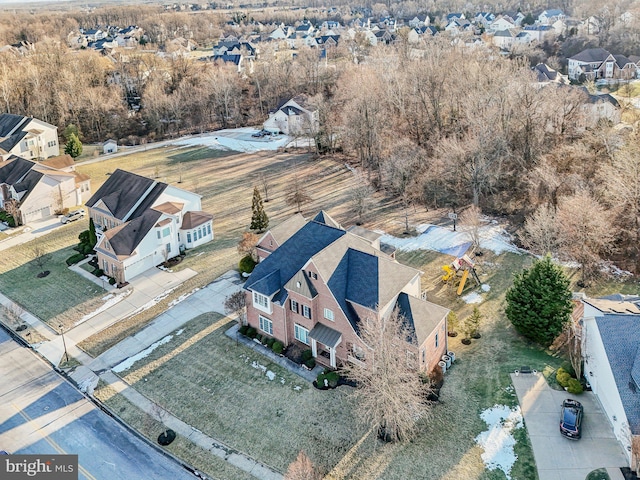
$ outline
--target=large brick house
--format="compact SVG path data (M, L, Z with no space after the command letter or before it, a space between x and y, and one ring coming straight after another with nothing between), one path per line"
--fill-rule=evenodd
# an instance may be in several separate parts
M390 315L396 308L404 318L412 339L403 345L418 370L430 371L447 351L446 316L450 310L421 299L420 271L400 264L383 251L377 235L367 235L364 229L354 230L357 234L345 230L326 213L321 212L311 220L306 221L298 214L266 233L258 243L259 262L245 284L247 295L247 322L262 334L270 335L287 345L296 344L303 348L310 348L317 362L333 368L344 362L358 362L366 359L367 349L359 335L359 324L370 315Z
M628 58L622 55L613 55L606 50L601 48L591 48L583 51L573 56L568 59L568 73L569 79L579 81L582 75L588 80L630 80L636 78L637 65Z

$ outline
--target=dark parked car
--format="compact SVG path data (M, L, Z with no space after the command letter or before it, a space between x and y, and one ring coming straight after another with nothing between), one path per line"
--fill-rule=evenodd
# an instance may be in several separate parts
M580 402L572 399L566 399L562 405L560 424L560 433L567 438L576 440L581 438L582 431L583 407Z

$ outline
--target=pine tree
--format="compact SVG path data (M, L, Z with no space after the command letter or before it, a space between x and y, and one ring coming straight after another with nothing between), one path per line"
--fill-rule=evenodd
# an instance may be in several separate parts
M252 216L250 228L251 230L255 230L260 233L265 231L268 227L269 223L268 216L264 210L263 203L258 187L254 187L253 197L252 202Z
M97 242L97 237L94 222L92 218L90 218L89 223L89 242L92 248L94 248Z
M483 316L480 312L478 307L474 305L473 311L471 315L465 319L465 328L466 338L480 338L478 330L479 330L479 326Z
M544 259L535 261L531 267L515 275L513 286L506 292L506 299L507 305L505 311L508 318L520 334L546 347L550 345L562 331L565 324L569 321L573 306L571 300L572 296L569 287L569 281L560 268L552 263L551 258L548 254Z
M83 148L82 144L79 139L75 133L71 133L67 142L65 145L65 153L69 155L74 159L82 154Z

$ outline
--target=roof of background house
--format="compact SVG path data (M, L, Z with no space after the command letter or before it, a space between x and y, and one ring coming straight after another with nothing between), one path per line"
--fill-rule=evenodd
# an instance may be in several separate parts
M155 182L154 180L129 172L120 169L116 169L107 180L86 203L86 207L93 207L100 200L102 200L114 217L121 220L126 216L140 199ZM155 186L164 189L168 185L160 183ZM159 196L156 189L155 195ZM136 211L140 210L139 206Z
M613 55L614 59L616 60L616 64L617 64L619 68L623 68L625 65L629 64L633 64L634 62L627 57L623 55L615 54L617 55Z
M194 228L212 220L213 220L213 215L210 214L203 211L190 211L185 213L180 229L183 230Z
M607 315L595 318L605 350L627 418L632 435L640 435L640 351L638 341L640 337L640 317L633 315Z
M635 301L638 301L634 296L632 300L621 298L619 299L612 296L611 297L593 298L583 298L582 301L594 307L605 314L640 314L640 309Z
M278 245L281 245L306 224L306 221L302 215L297 213L276 226L270 229L269 232Z
M0 184L4 183L9 185L13 185L18 182L32 169L35 164L36 163L13 155L3 162L0 162Z
M544 82L555 81L558 75L558 72L552 69L543 63L539 63L534 67L531 68L537 76L538 82Z
M41 172L31 169L20 182L13 184L16 193L18 193L20 202L23 203L43 176L44 174Z
M594 48L590 49L587 49L569 58L569 60L574 60L584 62L592 63L599 62L603 62L610 54L608 51L602 48Z
M224 54L220 54L222 55L215 55L213 56L213 60L214 62L220 60L226 63L232 63L236 65L239 65L242 58L242 55L238 54L234 55Z
M450 310L444 307L420 299L409 295L405 293L400 293L396 305L400 314L404 319L409 330L415 333L415 338L411 340L417 340L417 344L421 345L442 320L443 318L447 316Z
M155 226L162 213L154 210L146 210L142 215L115 228L106 231L105 235L114 251L119 256L127 256L131 255L150 230Z
M74 165L74 160L71 156L67 154L63 154L55 157L51 157L47 159L40 161L41 164L51 168L61 170L70 167Z

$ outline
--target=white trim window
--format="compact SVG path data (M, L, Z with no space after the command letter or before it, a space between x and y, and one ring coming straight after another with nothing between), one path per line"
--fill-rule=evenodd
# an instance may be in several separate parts
M302 313L305 318L311 319L311 309L309 306L305 305L303 305L302 308Z
M270 335L273 335L273 325L272 321L267 318L260 315L259 316L259 329Z
M269 297L266 296L254 291L253 294L253 306L257 309L263 311L267 313L271 313Z
M307 345L309 345L308 335L309 331L305 328L297 324L294 324L294 330L295 338L299 341Z
M324 308L324 318L331 321L334 321L334 314L332 310L328 308Z
M292 312L298 313L299 311L299 303L296 301L292 299L290 301L290 308Z

